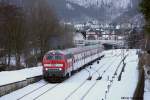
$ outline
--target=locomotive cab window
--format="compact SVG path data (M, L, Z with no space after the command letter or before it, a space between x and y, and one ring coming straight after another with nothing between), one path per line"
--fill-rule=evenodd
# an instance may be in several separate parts
M57 60L62 60L64 58L60 55L56 55L55 58Z
M46 59L47 57L47 60L62 60L64 58L60 55L47 55Z
M54 58L55 57L51 55L47 55L47 60L53 60Z

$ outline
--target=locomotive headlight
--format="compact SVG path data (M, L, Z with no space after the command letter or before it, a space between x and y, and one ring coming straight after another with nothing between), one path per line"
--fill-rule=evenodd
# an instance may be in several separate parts
M59 68L60 72L62 69L63 68Z
M48 69L49 68L45 68L46 72Z

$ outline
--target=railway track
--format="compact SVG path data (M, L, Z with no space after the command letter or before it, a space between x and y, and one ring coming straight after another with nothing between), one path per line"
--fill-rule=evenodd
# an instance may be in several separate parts
M84 86L82 85L88 84L88 82L90 81L86 80L80 85L78 86L80 87L78 87L69 94L65 99L66 100L67 100L81 88ZM94 81L90 87L89 86L86 92L85 92L81 98L81 100L83 100L85 97L90 91L97 83L99 81ZM104 72L105 72L109 69L108 68L112 67L111 66L114 62L120 55L118 55L116 59L113 60L105 70ZM105 63L96 70L95 71L93 74L92 72L92 76L96 73L98 73L99 70L107 64ZM104 74L104 73L101 75L101 78Z
M34 92L40 89L48 84L48 83L45 84L33 90L19 98L16 100L20 100L26 96L33 93Z
M60 82L60 84L56 84L56 85L50 88L41 94L37 96L32 100L34 100L38 99L38 98L47 92L50 91L56 87L61 84Z
M101 79L104 74L104 72L105 74L108 69L109 69L116 59L114 59L109 65L102 73L99 77ZM108 62L105 63L100 67L96 70L95 69L95 73L92 74L92 76L97 72L98 74L100 70L100 69L104 67L107 63ZM115 55L118 57L122 54L118 54L120 55Z
M59 83L58 84L49 84L49 83L47 83L29 92L30 92L17 99L17 100L22 100L27 98L30 98L30 96L36 94L38 91L43 91L42 93L38 93L38 95L33 97L32 97L32 100L36 100L38 97L42 96L45 93L53 89L59 85ZM45 88L47 88L45 89ZM42 90L42 89L44 89ZM44 91L43 90L44 90Z
M87 91L81 98L81 100L83 100L89 93L92 88L94 88L95 85L96 87L97 82L97 80ZM125 60L128 55L126 55L120 62L117 67L114 73L115 74L118 70L120 66L123 61L124 60ZM111 88L112 83L110 86ZM107 71L106 69L105 73ZM112 80L113 82L113 79Z

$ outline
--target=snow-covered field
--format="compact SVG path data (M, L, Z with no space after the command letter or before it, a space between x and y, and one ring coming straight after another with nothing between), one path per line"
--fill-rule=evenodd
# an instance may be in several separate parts
M24 80L28 78L29 78L42 75L42 66L38 66L40 67L26 68L21 70L11 71L6 71L0 72L0 78L1 82L0 80L0 86L12 83Z
M0 100L18 100L16 99L23 100L36 100L34 99L41 100L120 100L123 98L132 98L138 81L138 72L137 68L138 62L138 57L136 54L136 50L130 50L128 51L124 50L124 55L128 55L125 61L126 64L124 72L122 74L121 81L118 81L118 77L122 69L123 65L122 63L118 66L121 61L123 57L122 52L122 50L112 50L108 51L105 51L105 58L101 59L99 63L96 62L92 65L75 74L68 79L61 83L48 83L43 80L39 82L30 85L18 90L11 93L0 98ZM87 80L88 76L92 76L92 80ZM100 76L103 78L99 80L95 80ZM37 73L41 72L40 68L39 71L37 69ZM114 75L115 71L118 74Z

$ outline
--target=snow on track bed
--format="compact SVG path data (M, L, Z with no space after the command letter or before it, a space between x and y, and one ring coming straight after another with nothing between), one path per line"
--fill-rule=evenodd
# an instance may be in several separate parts
M89 67L85 68L90 71L90 75L92 75L92 79L91 80L87 80L88 76L89 78L89 73L85 70L84 69L81 71L75 74L71 77L58 85L50 83L38 90L31 94L26 97L26 96L20 100L32 100L36 98L38 100L51 100L49 99L58 100L66 100L64 99L71 100L82 100L80 99L89 100L100 100L103 98L105 98L106 94L107 87L109 83L108 78L111 79L115 72L118 65L122 58L121 55L118 57L121 50L116 50L116 52L114 52L115 50L113 52L113 54L111 51L107 51L105 52L106 56L105 57L101 59L99 64L95 63ZM36 83L19 90L16 91L7 95L3 96L0 100L7 100L12 99L10 100L15 100L30 92L39 87L47 83L43 81L41 81ZM131 57L134 55L130 55L130 54L134 54L135 56L135 50L131 50L133 51L128 53L130 57L126 57L131 59L125 62L136 61L135 58L137 57ZM115 81L110 89L111 92L115 91L113 87L114 87L121 82L118 82L117 79L119 78L115 77L114 80ZM95 80L99 77L98 73L101 75L103 75L101 80ZM119 74L122 68L122 64L120 68L119 66L117 73ZM109 99L113 97L107 96L110 98L106 100L121 100L119 99ZM127 83L131 83L126 86L130 85L133 85L131 80ZM121 76L126 77L125 75L130 73L126 73ZM124 87L120 85L119 86L121 90ZM52 88L53 86L54 87L52 90L48 91L48 89ZM135 71L136 65L131 69L134 69ZM132 65L128 64L126 65L130 66ZM110 94L110 92L109 91L109 95L114 96ZM131 75L127 75L128 77ZM135 86L136 88L136 84L134 84ZM119 92L117 91L116 91L117 93ZM130 71L131 72L134 70ZM97 73L96 71L97 69Z
M120 100L124 98L127 98L132 99L138 82L138 55L136 55L136 50L129 50L129 55L125 61L126 65L125 72L123 73L121 81L118 81L116 78L115 81L113 82L114 86L113 84L108 94L107 100ZM113 92L115 91L118 93Z
M46 82L42 80L38 82L30 85L18 90L4 96L0 98L0 100L18 100L16 99L20 98L26 94L42 86L46 84Z
M56 85L53 86L54 85L50 86L50 88L49 88L49 84L47 83L29 92L30 92L22 96L22 97L19 98L17 100L20 100L24 98L30 98L31 99L31 97L30 96L32 96L34 94L35 97L33 98L33 96L32 99L36 98L46 92L46 91L49 91L50 89L52 89L58 85L57 83ZM36 94L37 93L37 91L44 91L40 93L38 92L38 94ZM47 90L45 91L45 87ZM48 88L48 89L47 88ZM44 92L45 91L45 92ZM35 94L36 94L36 95ZM37 96L36 96L37 95Z
M66 98L69 100L75 100L73 99L78 100L84 100L82 99L86 100L90 98L86 96L90 95L90 93L94 87L98 84L99 84L100 81L98 80L93 80L91 81L87 81L82 87L77 90L79 91L76 91L73 95L68 98L70 99ZM118 63L115 61L119 60L120 57L120 55L118 59L118 57L115 58L117 59L115 59L106 65L108 67L105 67L104 71L102 73L102 79L104 77L105 80L106 76L105 74L111 71L112 73L112 71L115 72L114 69L118 68L115 66L118 66ZM105 87L106 88L107 88L106 84ZM100 95L95 96L97 97ZM108 82L104 83L107 84L107 83ZM98 99L93 99L96 100ZM99 72L100 74L100 71Z

